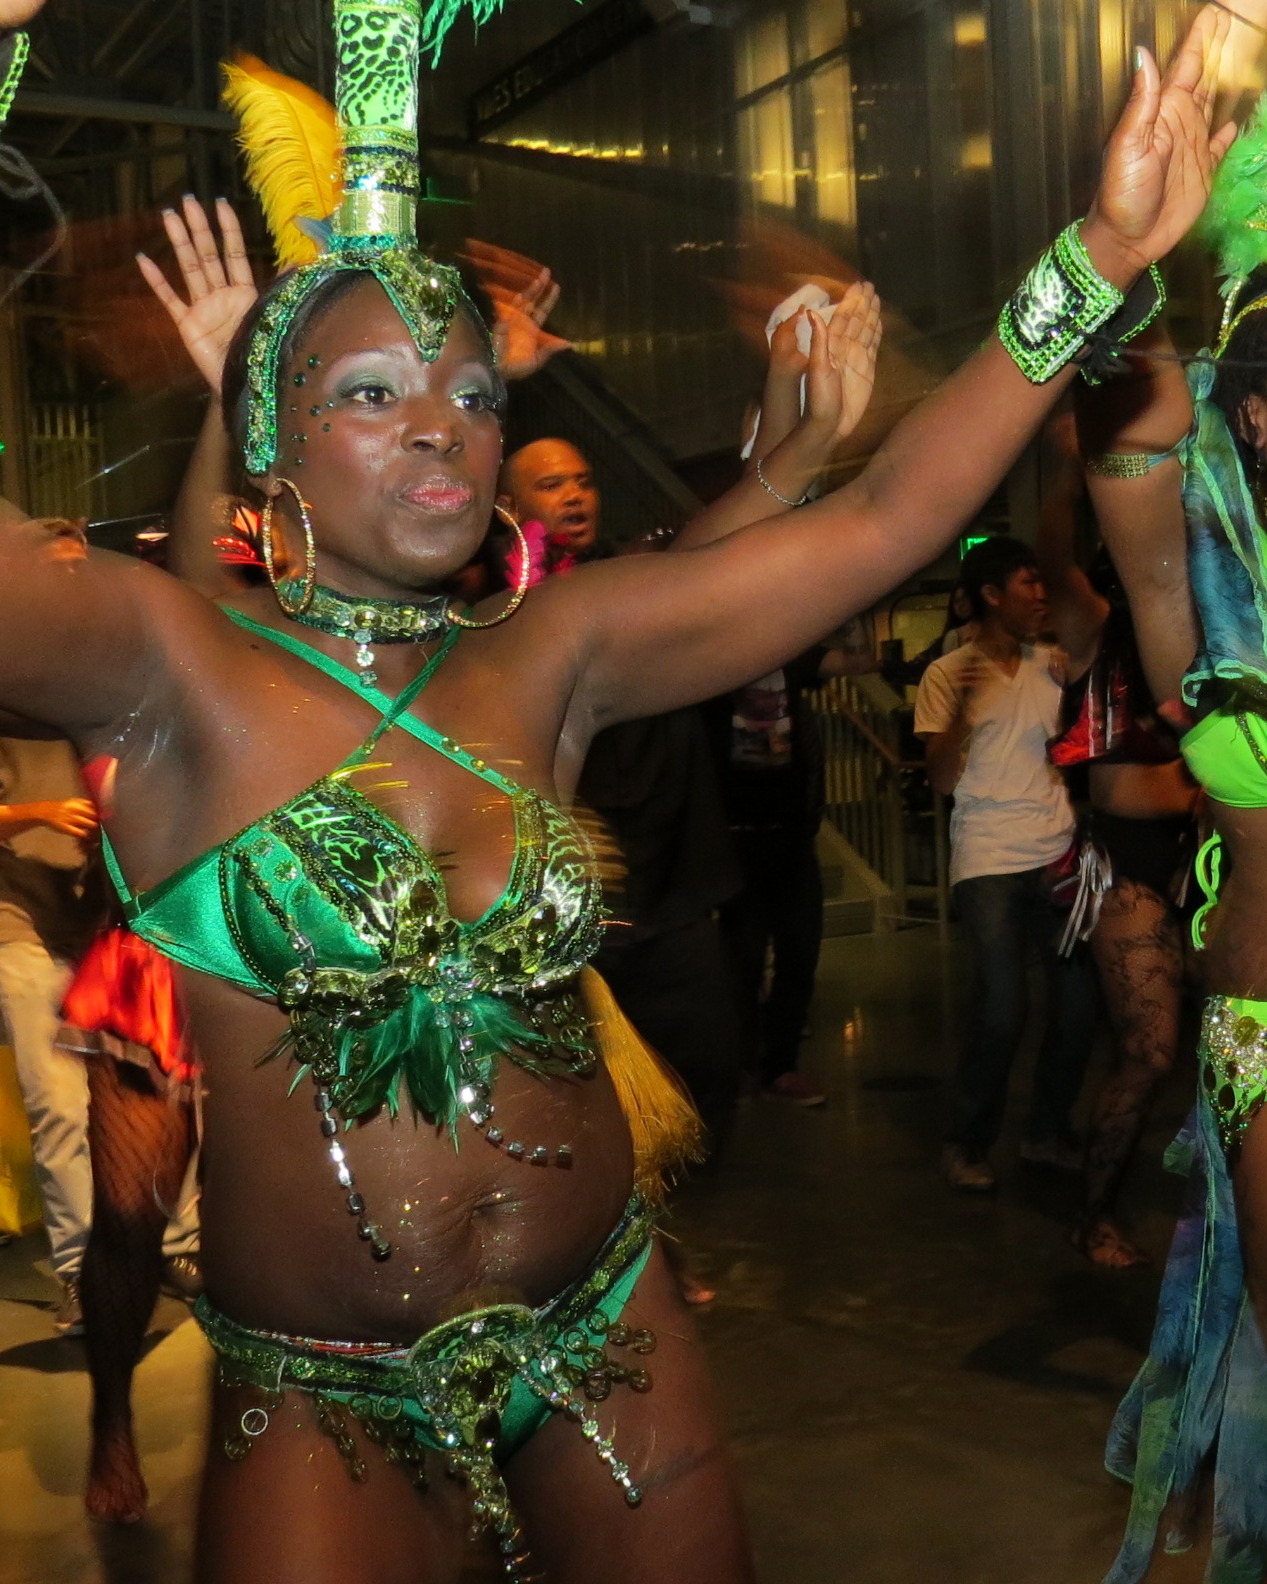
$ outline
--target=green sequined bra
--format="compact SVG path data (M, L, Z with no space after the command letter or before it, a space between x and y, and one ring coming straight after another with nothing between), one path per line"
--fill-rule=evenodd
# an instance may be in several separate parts
M289 1029L264 1060L287 1053L312 1080L321 1127L348 1209L376 1259L388 1258L390 1246L367 1214L339 1138L344 1125L385 1108L394 1116L405 1101L417 1115L448 1126L454 1138L463 1115L494 1146L535 1165L571 1165L571 1148L507 1139L495 1124L492 1092L500 1056L543 1075L586 1074L596 1063L588 1024L576 993L576 978L599 944L604 915L593 851L584 830L557 806L494 769L407 711L459 636L453 630L419 675L394 701L312 646L227 608L235 623L302 658L379 707L383 714L366 740L340 766L262 818L142 893L131 892L106 839L105 858L133 931L179 963L273 1000L289 1015ZM357 772L384 768L374 754L386 732L400 728L509 797L515 823L515 851L506 889L476 921L460 922L450 912L443 873L433 857L356 785Z

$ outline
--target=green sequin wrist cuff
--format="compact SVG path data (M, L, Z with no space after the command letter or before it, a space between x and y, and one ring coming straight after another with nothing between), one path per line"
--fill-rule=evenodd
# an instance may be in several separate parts
M1089 338L1086 351L1080 359L1082 379L1092 387L1127 371L1129 364L1124 355L1124 348L1154 322L1164 307L1166 300L1164 282L1157 265L1153 264L1146 273L1140 276L1126 296L1122 306L1099 331Z
M1090 336L1107 324L1124 302L1124 294L1105 280L1097 271L1080 237L1080 221L1065 228L1005 307L998 322L998 338L1030 383L1045 383L1077 356Z

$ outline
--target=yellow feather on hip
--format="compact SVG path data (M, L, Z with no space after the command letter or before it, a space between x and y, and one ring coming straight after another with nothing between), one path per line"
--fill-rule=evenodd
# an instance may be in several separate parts
M681 1082L644 1041L621 1010L605 980L594 969L586 967L579 976L582 999L601 1056L630 1129L635 1159L635 1184L652 1203L662 1203L668 1182L686 1162L701 1159L702 1123Z
M335 110L322 96L298 81L276 72L251 54L242 53L222 65L224 80L222 100L239 120L238 140L246 156L247 178L262 207L273 240L278 268L307 264L318 256L318 245L294 223L297 217L326 221L339 206L342 182L342 157Z

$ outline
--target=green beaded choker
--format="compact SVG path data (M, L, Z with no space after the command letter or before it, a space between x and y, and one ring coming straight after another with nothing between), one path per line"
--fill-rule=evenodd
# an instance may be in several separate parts
M356 664L361 673L359 680L368 687L377 683L372 644L421 643L450 626L447 611L449 596L438 595L416 601L401 601L364 597L356 598L318 584L313 586L312 597L306 609L291 618L324 633L357 643Z

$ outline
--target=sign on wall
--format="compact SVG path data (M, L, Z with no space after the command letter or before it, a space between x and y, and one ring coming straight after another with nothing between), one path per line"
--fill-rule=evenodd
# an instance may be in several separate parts
M598 7L480 88L468 99L468 122L470 137L475 140L524 111L655 25L639 0L606 0Z

